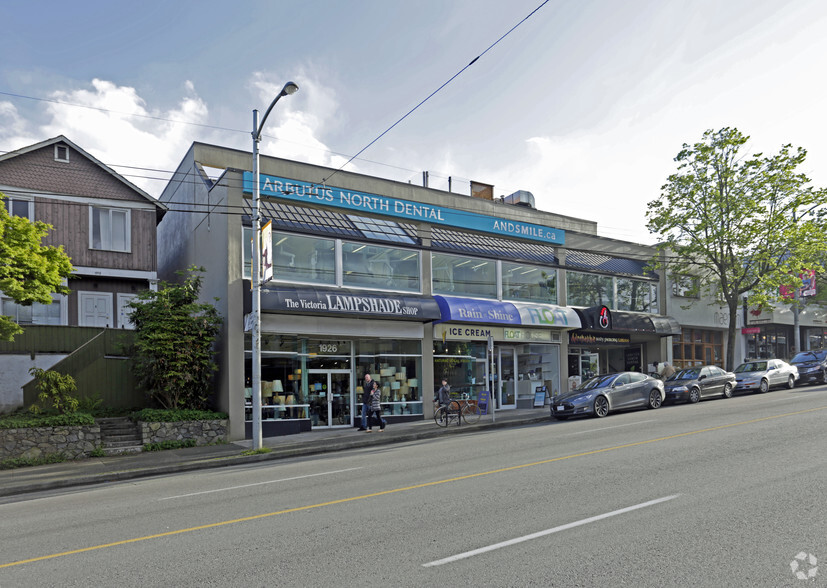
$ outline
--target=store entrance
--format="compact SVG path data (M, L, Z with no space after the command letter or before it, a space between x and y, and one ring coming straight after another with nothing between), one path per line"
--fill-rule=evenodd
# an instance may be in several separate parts
M498 380L498 395L499 408L506 409L511 409L516 408L517 400L517 384L518 376L516 368L517 364L517 355L515 347L498 347L497 372L501 376Z
M311 424L312 428L327 428L352 426L352 401L350 387L351 370L333 370L312 369L308 371L308 396Z

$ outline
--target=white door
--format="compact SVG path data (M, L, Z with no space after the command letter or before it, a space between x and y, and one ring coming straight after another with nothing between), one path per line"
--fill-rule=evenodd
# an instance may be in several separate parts
M110 293L86 292L82 291L78 293L79 297L79 314L78 318L80 326L105 327L114 327L113 306L113 295Z
M134 325L129 320L129 316L133 309L126 305L131 301L137 298L137 295L133 294L129 294L117 293L117 314L118 322L117 327L124 329L135 329Z

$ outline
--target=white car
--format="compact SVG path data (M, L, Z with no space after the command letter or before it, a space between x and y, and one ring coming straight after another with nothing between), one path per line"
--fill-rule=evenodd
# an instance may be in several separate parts
M792 389L799 378L799 373L797 367L779 359L765 359L746 362L738 366L734 371L737 382L735 390L767 392L770 388L782 386Z

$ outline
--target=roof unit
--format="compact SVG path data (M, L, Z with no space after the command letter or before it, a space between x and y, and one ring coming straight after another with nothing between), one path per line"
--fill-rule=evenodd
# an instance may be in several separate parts
M509 195L501 197L503 203L523 206L528 207L533 209L536 208L535 203L535 198L531 192L523 190L519 190Z

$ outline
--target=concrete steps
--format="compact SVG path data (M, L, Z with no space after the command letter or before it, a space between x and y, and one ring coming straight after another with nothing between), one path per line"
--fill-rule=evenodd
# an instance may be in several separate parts
M102 443L104 452L107 456L139 453L143 451L143 447L141 434L137 424L126 417L115 417L111 418L106 418L96 419L97 424L100 426Z

